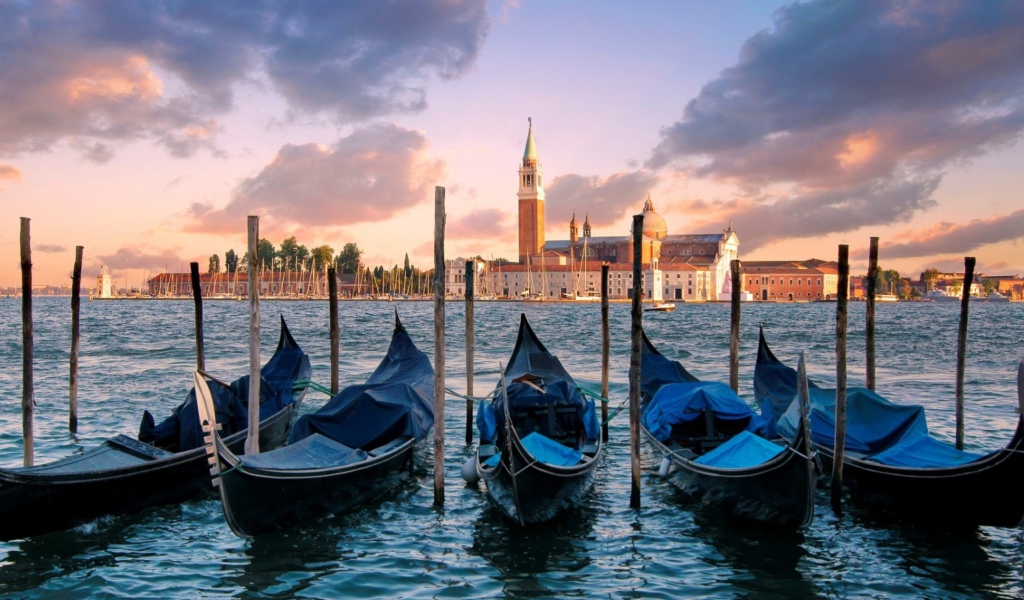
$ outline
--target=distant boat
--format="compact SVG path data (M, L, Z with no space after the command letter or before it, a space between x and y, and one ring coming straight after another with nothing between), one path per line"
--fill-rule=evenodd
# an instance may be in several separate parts
M960 300L958 296L951 295L944 291L939 289L934 289L927 292L923 297L924 299L937 302L956 302Z
M992 292L987 296L987 301L992 302L1009 302L1010 300L1009 298L997 292Z
M676 306L673 302L662 302L660 303L656 303L649 307L645 309L645 312L671 312L675 310Z
M875 302L898 302L898 297L894 294L877 294L875 298Z

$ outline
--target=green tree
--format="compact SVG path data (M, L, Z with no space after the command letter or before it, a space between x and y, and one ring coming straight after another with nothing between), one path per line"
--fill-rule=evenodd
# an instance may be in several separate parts
M270 270L274 267L276 258L276 248L268 239L262 238L258 240L257 247L258 260L254 266L254 271L258 272L266 270ZM249 254L247 251L243 256L242 261L248 271L250 264Z
M331 263L334 255L333 247L325 245L311 249L309 258L307 262L309 269L315 271L322 270Z
M238 268L238 264L239 260L236 254L233 249L226 251L224 260L225 266L227 273L232 274L236 272Z
M215 254L209 258L208 269L208 273L219 273L221 268L219 255Z
M336 268L339 273L353 274L357 271L363 251L354 243L347 243L339 253L336 259Z
M940 272L935 268L930 268L922 272L921 275L920 280L925 283L926 292L934 289L937 280Z
M291 236L282 242L277 252L278 264L282 270L297 270L299 266L305 263L308 257L309 253L308 249L303 245L299 244L295 236Z
M986 296L998 290L999 286L998 280L993 279L989 278L984 278L982 281L984 292Z

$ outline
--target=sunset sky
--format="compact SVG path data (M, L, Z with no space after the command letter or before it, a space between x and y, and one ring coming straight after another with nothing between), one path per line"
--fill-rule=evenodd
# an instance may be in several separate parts
M433 186L447 187L447 256L516 257L517 170L531 116L547 191L547 238L566 239L570 214L589 215L595 235L625 235L648 193L674 233L719 232L732 222L743 259L835 259L837 244L850 244L854 273L865 271L868 237L881 237L881 265L916 277L925 267L962 271L963 255L977 256L979 273L1024 275L1024 29L1024 2L877 2L861 0L795 3L732 1L559 2L450 0L395 2L19 1L0 1L0 286L19 285L19 217L31 217L35 283L68 283L77 244L85 247L87 286L103 263L111 267L118 285L139 286L148 274L185 270L195 260L205 269L210 255L245 251L246 215L261 216L261 235L277 245L292 234L308 247L356 242L369 265L401 263L406 253L417 266L432 267Z

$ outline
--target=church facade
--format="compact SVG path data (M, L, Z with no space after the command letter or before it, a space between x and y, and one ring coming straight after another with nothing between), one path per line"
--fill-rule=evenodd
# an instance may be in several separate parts
M502 266L500 278L491 267L489 275L498 295L552 299L563 298L588 299L599 295L601 266L609 265L609 295L613 298L625 298L631 296L632 282L633 236L593 236L588 214L581 227L574 214L568 225L568 240L545 240L543 171L534 137L531 120L519 173L518 188L519 264ZM666 221L655 209L649 194L643 208L642 256L645 297L654 300L728 300L730 261L737 258L739 241L731 226L720 233L669 235Z

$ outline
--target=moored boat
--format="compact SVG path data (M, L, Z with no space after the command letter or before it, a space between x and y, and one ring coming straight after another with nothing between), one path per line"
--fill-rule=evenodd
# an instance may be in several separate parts
M212 474L219 490L226 521L238 536L252 536L307 522L325 515L348 511L387 493L398 483L403 467L412 465L414 448L433 428L433 369L426 355L416 347L396 315L394 332L386 355L365 383L344 388L317 411L298 419L287 445L276 450L251 456L238 456L216 435L216 419L206 417L204 429L208 453L214 458ZM200 402L204 417L210 414L211 402ZM207 391L200 380L197 385L205 400Z
M1019 527L1024 521L1024 487L1018 484L1024 477L1024 417L1018 416L1014 434L1005 447L983 454L962 451L929 435L923 406L896 404L865 388L852 387L847 390L847 417L843 481L855 498L874 508L901 518L926 524L932 527L979 526ZM783 409L795 388L795 371L778 360L769 348L762 330L755 370L755 396L767 399L778 407L777 429L784 434L792 431L794 408ZM812 385L810 422L813 441L826 472L830 472L834 456L834 418L835 390ZM1017 390L1019 413L1024 407L1024 363L1018 365Z
M147 410L140 431L140 439L119 435L81 453L38 466L0 469L0 540L10 540L71 528L103 516L131 514L151 507L182 502L211 486L194 389L163 423L155 424ZM282 318L277 350L261 371L261 398L266 398L266 412L261 410L260 433L261 448L270 449L284 443L291 428L292 418L305 395L305 387L294 389L296 381L309 380L310 360L296 343ZM246 436L248 384L247 375L227 386L214 384L217 411L222 414L226 445L241 453Z
M494 400L482 406L477 418L480 442L473 460L463 472L469 481L483 479L489 497L505 516L521 525L549 521L559 513L578 504L593 485L594 472L604 452L594 401L586 399L559 360L546 349L522 314L516 345L495 392Z
M808 526L813 519L813 497L816 479L813 457L805 425L791 441L779 439L771 426L771 408L759 416L724 383L699 381L677 361L672 361L660 354L644 333L641 354L642 402L641 431L663 460L659 473L703 505L712 507L728 515L752 521L786 527Z

